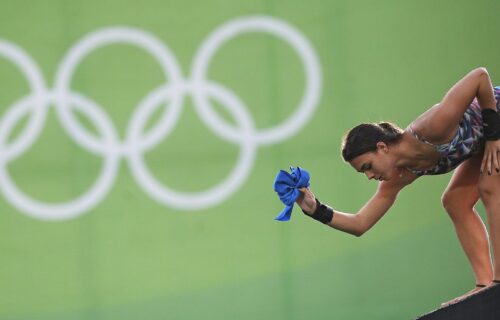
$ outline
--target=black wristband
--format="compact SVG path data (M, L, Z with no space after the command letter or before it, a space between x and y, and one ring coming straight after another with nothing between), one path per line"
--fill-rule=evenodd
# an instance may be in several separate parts
M500 114L492 109L483 109L481 112L483 121L484 137L487 140L500 140Z
M312 218L325 224L328 224L333 219L334 211L332 208L323 204L316 198L316 207L315 211L311 214L309 214L303 210L302 211L308 216Z

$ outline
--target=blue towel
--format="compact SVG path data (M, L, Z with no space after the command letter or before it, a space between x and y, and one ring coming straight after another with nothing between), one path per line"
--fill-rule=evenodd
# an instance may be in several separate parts
M291 173L289 173L283 170L279 171L275 179L274 185L274 189L277 193L280 199L286 206L282 212L274 220L282 221L286 221L290 220L293 206L298 197L300 193L299 189L305 187L309 187L309 182L310 178L309 173L305 170L299 167L296 168L290 167Z

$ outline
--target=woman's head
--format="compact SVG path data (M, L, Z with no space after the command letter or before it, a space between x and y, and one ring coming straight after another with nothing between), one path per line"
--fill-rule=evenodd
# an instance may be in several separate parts
M394 124L387 122L381 122L379 123L363 123L351 129L344 137L342 143L342 156L345 161L350 163L356 170L366 173L369 178L373 178L385 180L390 178L388 173L392 168L389 159L379 154L379 151L384 154L388 153L389 146L398 143L403 136L403 130Z

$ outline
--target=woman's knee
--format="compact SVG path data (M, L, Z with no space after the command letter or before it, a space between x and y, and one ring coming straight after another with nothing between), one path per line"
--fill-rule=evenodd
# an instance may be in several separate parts
M441 202L443 206L449 215L453 217L455 215L465 212L470 211L474 206L478 199L475 195L474 197L470 192L464 192L463 190L451 189L452 190L447 190L443 193L441 198Z
M483 177L479 180L478 187L479 193L482 200L487 207L489 203L496 202L500 201L500 181L499 177L493 176L486 176L488 177Z

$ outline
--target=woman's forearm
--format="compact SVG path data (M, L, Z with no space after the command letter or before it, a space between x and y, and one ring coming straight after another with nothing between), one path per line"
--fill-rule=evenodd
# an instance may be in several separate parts
M412 173L408 172L402 176L386 181L380 182L376 192L360 210L355 214L348 213L339 211L333 208L333 216L328 223L324 222L333 228L359 237L375 225L381 219L394 203L400 190L407 185L412 183L418 176ZM313 193L307 188L301 188L301 193L296 202L306 214L314 217L314 213L317 208L317 200Z
M332 221L328 225L336 229L359 237L374 226L385 214L388 211L395 201L398 192L392 193L384 193L379 190L366 204L357 214L351 214L334 210L334 215Z
M335 210L334 216L332 220L328 225L333 228L359 237L366 231L360 218L359 214L354 214L346 213Z

